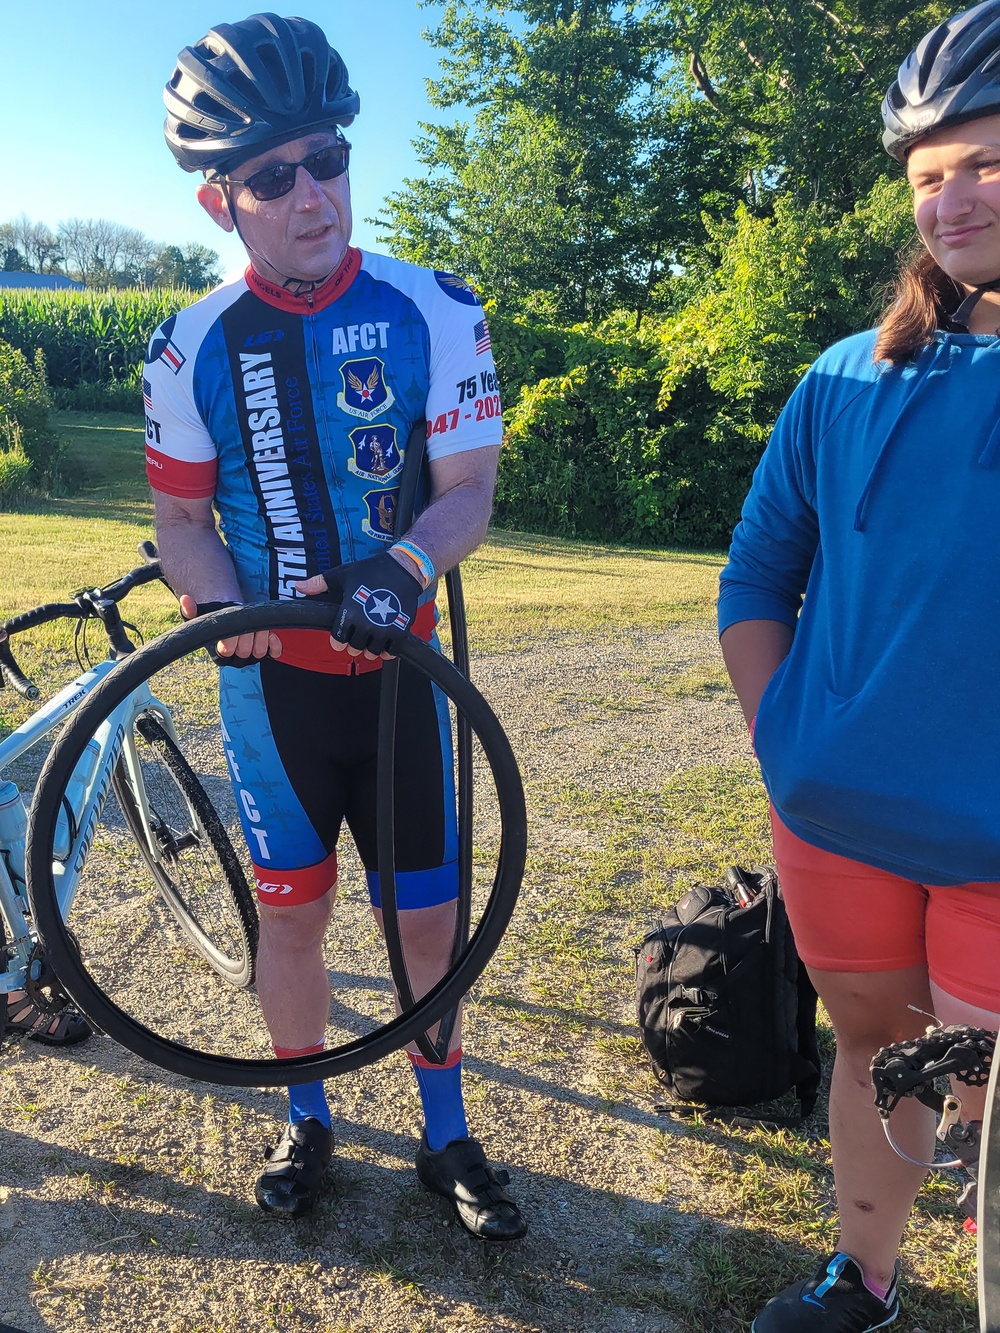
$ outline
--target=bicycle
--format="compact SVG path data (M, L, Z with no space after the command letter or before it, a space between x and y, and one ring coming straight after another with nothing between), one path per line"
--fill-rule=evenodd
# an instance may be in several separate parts
M60 914L70 923L95 834L112 792L125 830L134 843L161 901L189 945L217 975L237 989L251 986L257 943L257 912L239 856L197 773L181 751L170 709L141 681L95 730L59 794L51 863ZM136 649L118 605L134 588L162 577L155 549L148 541L138 547L146 562L107 586L77 591L69 602L44 604L2 623L7 639L0 638L0 682L32 703L40 697L39 690L17 665L11 642L19 633L61 618L76 619L77 676L0 743L0 1039L6 1024L6 996L23 989L40 1012L56 1015L71 1001L40 947L26 886L25 841L27 811L19 789L6 775L19 758L74 716L88 698ZM109 657L91 665L86 646L86 625L98 620L108 641Z
M872 1060L871 1073L875 1101L887 1140L899 1156L910 1163L936 1169L959 1167L965 1171L965 1186L958 1204L976 1224L977 1248L977 1278L980 1333L1000 1333L1000 1192L997 1178L1000 1173L1000 1062L995 1060L996 1032L962 1025L942 1026L931 1024L920 1037L896 1043L880 1050ZM904 1097L914 1097L938 1115L936 1139L952 1155L947 1160L917 1161L897 1144L890 1129L890 1114ZM962 1098L954 1088L943 1092L936 1080L951 1076L959 1086L987 1087L985 1113L982 1123L962 1120Z

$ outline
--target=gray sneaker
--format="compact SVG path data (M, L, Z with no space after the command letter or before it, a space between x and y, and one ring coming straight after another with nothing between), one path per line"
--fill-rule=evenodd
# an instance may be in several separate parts
M813 1277L790 1286L769 1301L752 1325L751 1333L873 1333L895 1321L900 1309L897 1290L899 1266L897 1261L892 1282L884 1300L873 1294L864 1284L862 1269L851 1256L839 1251L822 1262Z

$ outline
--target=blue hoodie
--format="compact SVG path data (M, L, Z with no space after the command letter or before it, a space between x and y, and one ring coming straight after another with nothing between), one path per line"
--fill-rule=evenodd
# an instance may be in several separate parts
M808 843L929 885L1000 879L1000 338L944 332L902 367L873 362L874 330L839 342L816 361L788 401L755 474L721 579L719 629L753 618L779 621L795 628L791 651L767 685L756 717L755 744L767 790L783 822Z

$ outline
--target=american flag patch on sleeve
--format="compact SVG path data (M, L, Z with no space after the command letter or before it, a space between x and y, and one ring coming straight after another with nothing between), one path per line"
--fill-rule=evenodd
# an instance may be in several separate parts
M475 350L477 355L480 355L491 349L491 342L487 323L484 319L475 324L473 331L475 342Z

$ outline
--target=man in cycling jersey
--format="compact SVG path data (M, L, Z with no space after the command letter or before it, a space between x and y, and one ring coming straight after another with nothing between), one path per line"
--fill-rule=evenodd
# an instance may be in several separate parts
M250 634L218 644L223 735L261 900L258 993L276 1054L286 1058L322 1048L331 997L322 948L336 893L336 843L345 819L361 854L376 917L380 906L374 821L375 755L381 661L402 633L433 637L436 580L477 547L487 531L501 433L496 377L481 303L464 281L351 247L350 147L342 133L360 109L343 62L315 23L259 13L239 23L219 25L182 53L165 92L167 142L182 169L203 172L198 201L222 229L237 232L251 260L245 273L166 321L151 340L144 370L148 473L156 501L157 540L165 571L187 618L231 604L327 594L343 604L334 630ZM397 903L409 976L416 996L425 993L449 967L458 889L456 821L447 707L425 678L412 671L401 673L396 767ZM515 1240L527 1230L519 1209L467 1127L462 1096L459 1023L444 1067L410 1052L426 1120L415 1163L422 1183L451 1200L465 1229L484 1239ZM289 1122L255 1186L259 1206L280 1217L297 1218L314 1205L333 1150L330 1116L322 1081L289 1088ZM426 504L405 535L393 531L398 484L413 427L427 433Z

